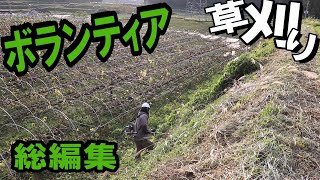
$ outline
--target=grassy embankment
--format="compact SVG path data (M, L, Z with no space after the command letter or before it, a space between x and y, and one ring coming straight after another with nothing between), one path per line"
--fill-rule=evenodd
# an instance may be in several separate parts
M235 80L238 79L244 75L251 73L259 69L258 61L264 57L269 55L274 51L273 42L269 40L260 44L253 52L242 55L237 59L228 63L222 72L217 74L212 75L205 82L198 86L197 91L190 91L185 93L175 101L164 106L155 113L152 113L151 118L151 126L157 127L159 134L155 139L157 143L156 149L141 162L137 164L133 161L134 149L127 149L121 159L121 167L119 176L112 176L115 178L130 178L135 177L140 178L149 175L150 171L159 163L170 159L182 156L192 149L197 140L197 135L207 129L206 125L211 119L213 105L223 101L226 97L222 96L227 88L230 88Z
M161 108L158 112L151 115L151 125L158 127L159 133L167 133L158 136L154 139L157 143L156 149L150 154L145 156L142 162L135 163L133 159L134 149L127 149L121 157L121 167L117 175L110 176L115 179L134 178L139 179L148 178L159 179L200 178L276 178L319 177L320 147L318 134L320 125L318 121L320 117L319 111L319 80L318 75L320 71L319 65L320 59L318 54L312 62L305 64L298 64L293 62L290 52L278 50L274 48L273 40L267 40L260 43L251 53L242 55L238 60L227 63L222 73L212 76L195 91L187 92L176 101ZM312 19L306 19L302 29L303 34L314 32L320 35L320 21ZM247 73L241 82L237 81L231 89L233 80L238 78ZM250 73L258 69L258 62L263 68L254 74ZM304 35L302 43L305 44L306 40ZM102 178L109 176L105 174Z

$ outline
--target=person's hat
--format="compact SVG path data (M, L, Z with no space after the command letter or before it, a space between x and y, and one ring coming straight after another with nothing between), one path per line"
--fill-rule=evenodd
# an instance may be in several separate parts
M144 103L143 102L142 107L145 107L150 108L150 105L148 103Z

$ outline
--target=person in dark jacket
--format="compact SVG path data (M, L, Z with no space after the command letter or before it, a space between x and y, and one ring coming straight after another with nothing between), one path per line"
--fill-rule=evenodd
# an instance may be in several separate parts
M135 159L140 159L141 157L141 151L143 151L143 149L151 150L154 149L154 144L149 140L149 136L155 130L150 131L148 127L149 114L150 106L148 103L144 103L142 106L140 111L137 117L135 124L135 128L136 134L134 137L134 141L136 145L137 151L137 155L136 153Z

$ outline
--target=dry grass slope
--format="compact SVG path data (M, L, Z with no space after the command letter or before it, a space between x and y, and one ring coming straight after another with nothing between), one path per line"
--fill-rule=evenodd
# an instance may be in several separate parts
M320 81L319 77L320 69L320 60L319 55L308 64L297 64L291 59L291 54L285 51L276 50L272 55L261 60L263 67L260 71L253 75L247 76L237 83L224 95L220 103L215 103L206 109L209 113L210 119L207 124L207 128L197 133L196 140L189 150L177 157L160 163L147 177L151 179L256 179L264 178L269 179L297 179L304 178L316 179L320 178L320 100ZM319 22L308 18L305 22L303 35L312 31L318 31Z

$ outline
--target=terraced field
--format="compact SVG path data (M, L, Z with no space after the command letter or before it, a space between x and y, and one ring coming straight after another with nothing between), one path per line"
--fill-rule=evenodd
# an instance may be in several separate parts
M72 68L68 67L62 58L56 68L50 73L46 72L40 63L24 76L19 78L9 71L1 64L0 73L0 157L4 161L3 166L9 166L10 162L9 152L11 143L18 139L29 140L69 140L105 139L117 141L121 144L122 139L121 132L123 125L134 119L141 102L146 101L153 103L154 110L166 103L179 98L180 93L187 89L192 89L210 74L219 72L225 63L232 59L238 54L244 50L236 39L206 35L180 27L175 25L175 19L165 36L161 36L158 46L153 54L144 53L136 58L132 56L129 48L124 47L117 39L112 57L105 63L100 62L96 57L95 52L97 44L92 44L89 50L81 61ZM5 15L0 22L0 36L7 36L10 31L10 25L16 25L26 22L42 22L48 20L59 20L51 16L32 17L28 16L11 16ZM69 16L68 20L79 26L85 22L89 22L89 17ZM141 37L143 37L147 27L142 28ZM190 28L193 22L188 21ZM41 56L45 51L38 52ZM10 170L0 170L6 172ZM70 44L66 43L66 47Z

